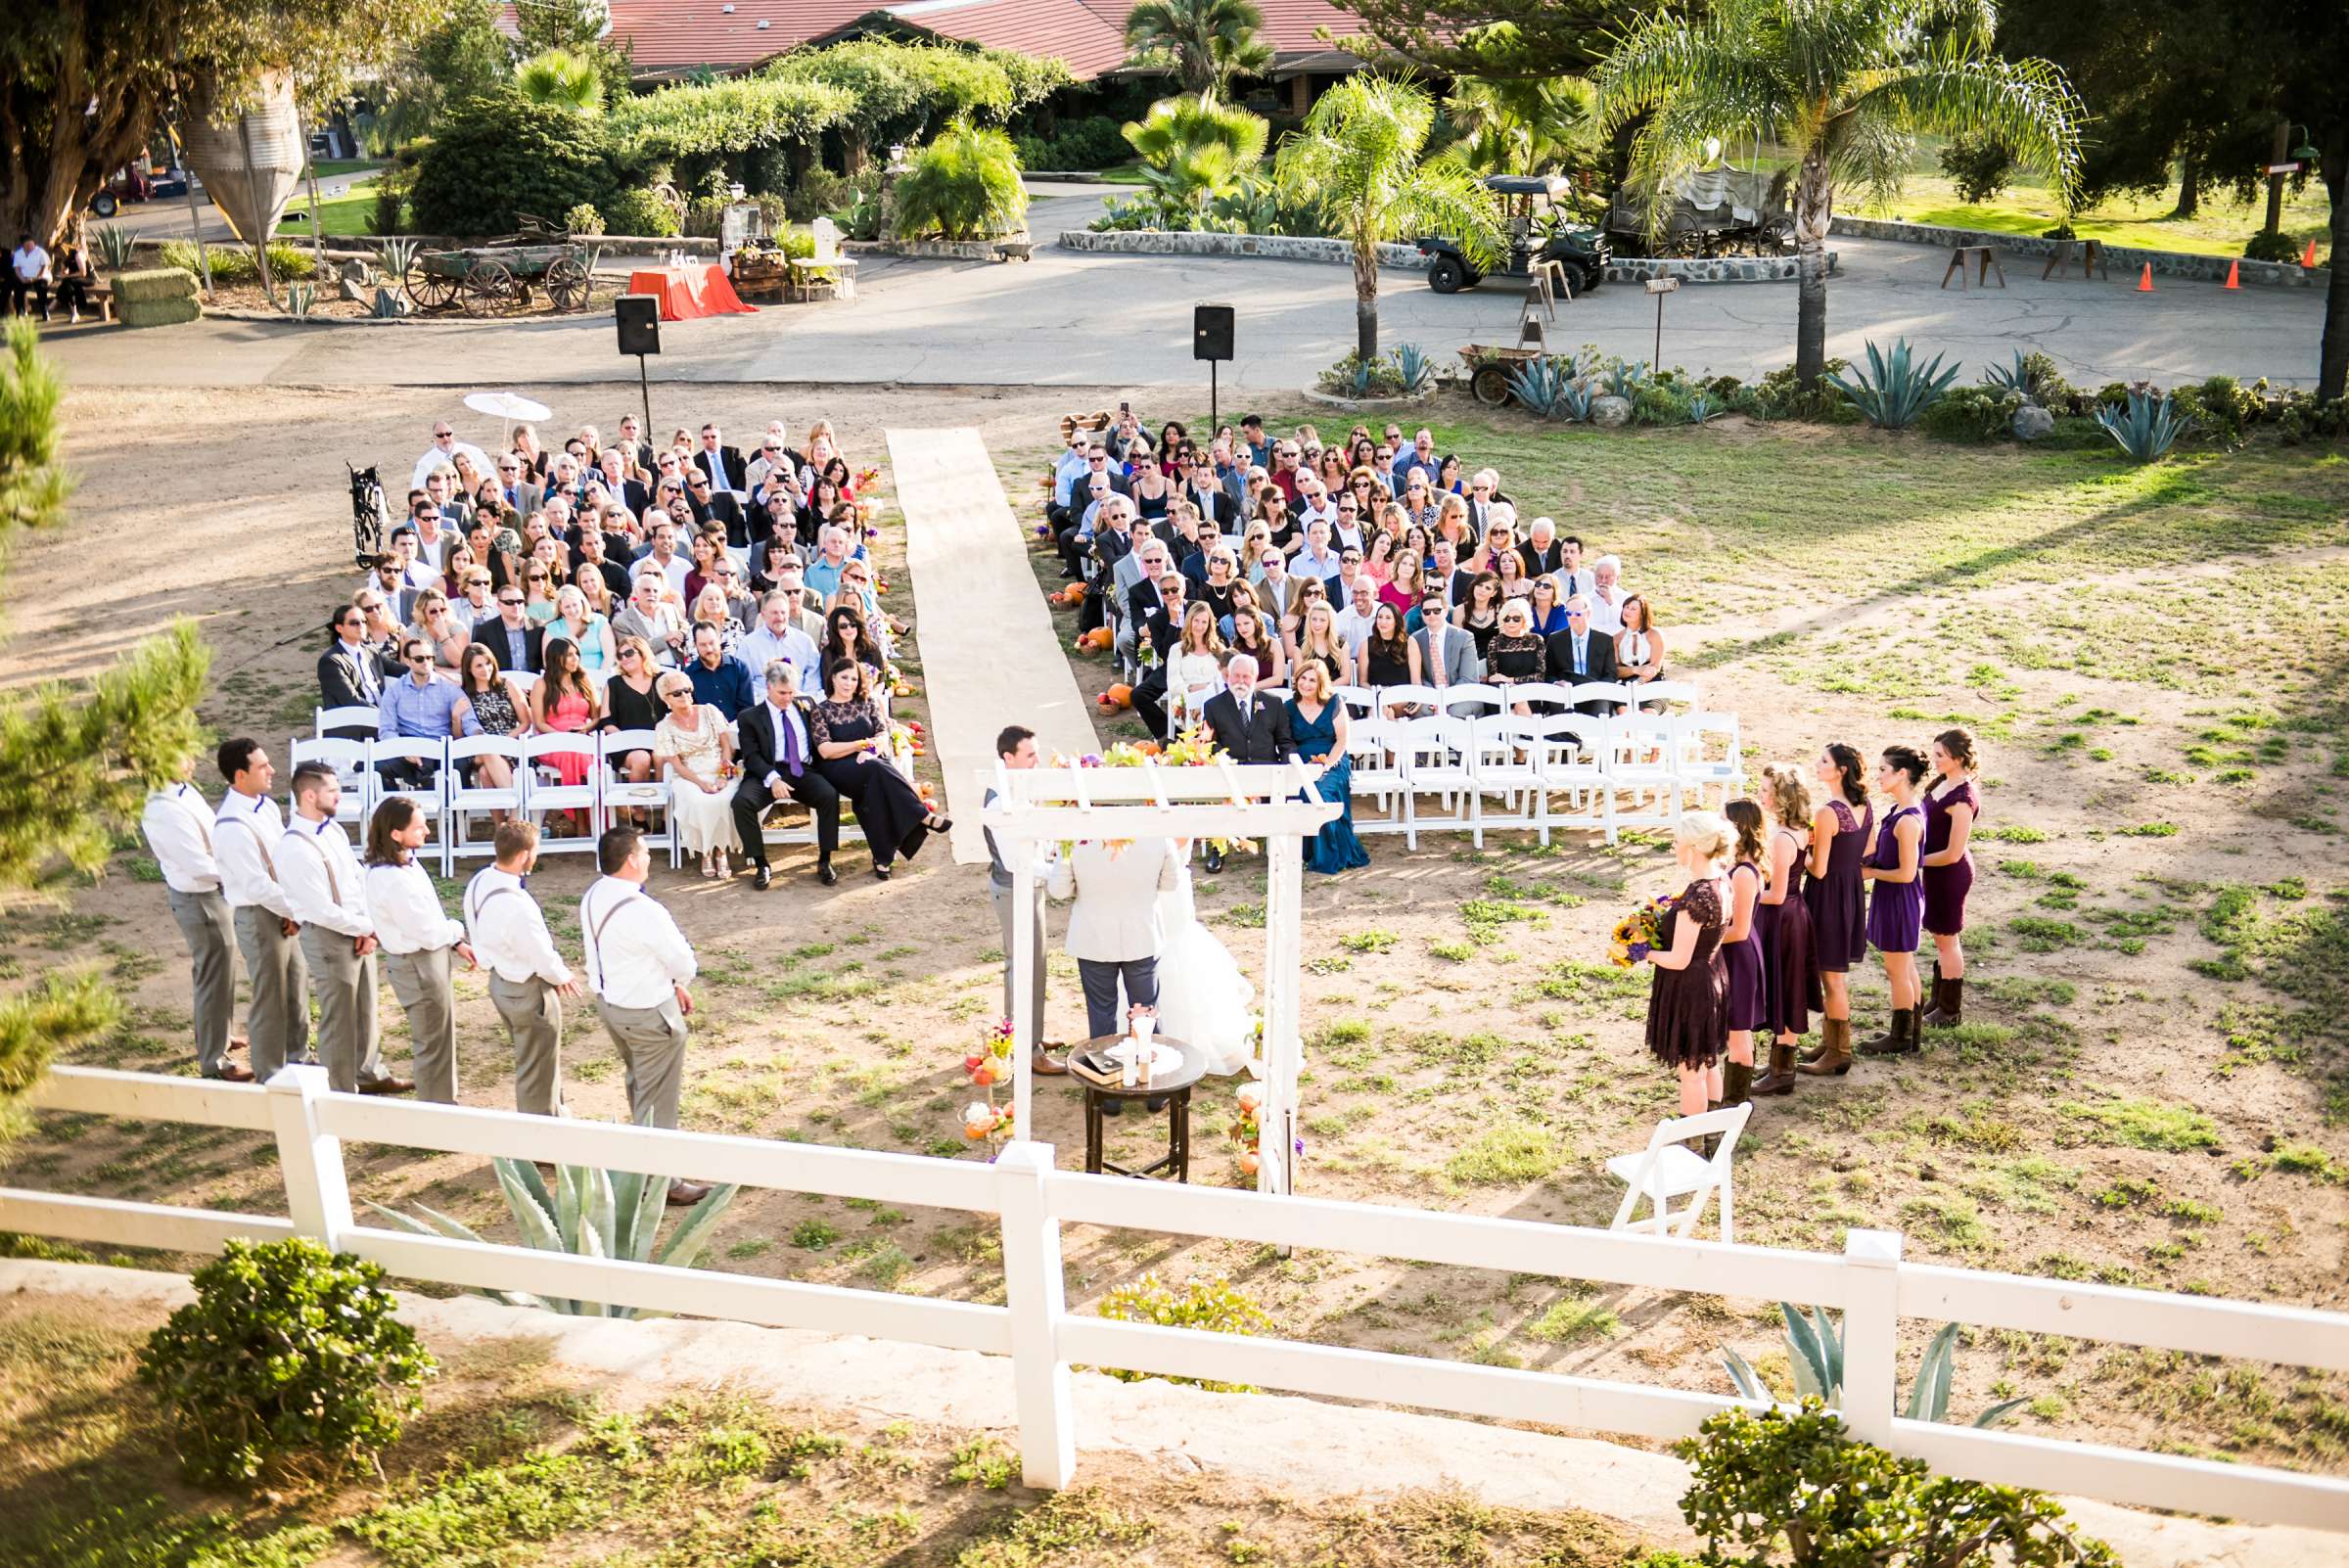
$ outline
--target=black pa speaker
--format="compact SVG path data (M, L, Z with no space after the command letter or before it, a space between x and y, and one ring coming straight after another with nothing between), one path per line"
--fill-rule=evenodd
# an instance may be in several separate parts
M1194 359L1201 361L1229 361L1234 357L1235 310L1230 304L1198 304L1194 312Z
M657 354L661 352L659 326L659 300L656 296L631 294L618 297L615 301L619 350L622 354Z

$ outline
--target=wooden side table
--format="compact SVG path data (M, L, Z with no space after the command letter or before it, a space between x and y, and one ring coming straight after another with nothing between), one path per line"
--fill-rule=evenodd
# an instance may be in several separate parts
M1176 1181L1187 1183L1190 1149L1189 1117L1192 1088L1206 1076L1208 1062L1205 1054L1184 1042L1160 1035L1157 1041L1179 1049L1182 1061L1174 1071L1159 1073L1151 1084L1128 1088L1095 1084L1081 1074L1072 1074L1084 1092L1085 1173L1147 1177L1167 1170ZM1105 1105L1113 1101L1123 1104L1164 1097L1169 1114L1168 1153L1140 1168L1128 1169L1107 1161L1104 1156ZM1123 1037L1111 1036L1093 1038L1077 1047L1073 1054L1115 1047Z
M1958 281L1962 292L1968 288L1966 269L1969 258L1978 260L1978 271L1975 282L1986 287L1991 273L1995 267L2001 288L2006 288L2003 265L1997 257L1993 247L1988 245L1960 245L1954 248L1940 287L1944 290L1953 277Z

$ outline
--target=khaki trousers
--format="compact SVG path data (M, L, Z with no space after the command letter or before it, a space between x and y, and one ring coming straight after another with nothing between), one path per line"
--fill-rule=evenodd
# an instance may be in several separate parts
M560 1056L562 1021L560 998L554 989L536 975L516 984L491 971L487 990L500 1019L512 1038L515 1058L515 1100L518 1111L553 1117L560 1112Z
M189 946L193 994L194 1038L200 1075L217 1079L225 1066L235 1002L236 940L230 908L219 891L190 894L167 889L169 907Z
M320 1004L319 1056L329 1074L330 1087L339 1092L355 1092L362 1081L373 1082L384 1078L378 1032L378 976L374 955L358 956L351 937L314 926L302 927L299 943Z
M407 1020L413 1044L412 1070L419 1099L447 1104L457 1103L457 1083L452 964L453 947L438 947L406 954L385 953L383 971Z
M299 941L284 934L280 917L261 905L235 906L232 919L252 991L248 1013L252 1069L257 1081L266 1082L291 1059L308 1054L309 1041L307 968Z
M599 1008L605 1027L622 1056L631 1120L643 1125L675 1130L681 1089L682 1064L688 1034L686 1023L673 998L650 1009L624 1008L599 999Z

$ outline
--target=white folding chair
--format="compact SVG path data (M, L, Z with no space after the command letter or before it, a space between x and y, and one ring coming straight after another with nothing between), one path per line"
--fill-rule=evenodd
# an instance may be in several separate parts
M659 827L645 830L644 839L649 848L667 851L672 871L680 864L681 846L675 828L675 814L670 807L672 782L659 775L642 783L629 779L625 770L627 757L633 752L656 752L654 731L639 729L602 732L599 739L600 801L596 819L598 832L615 825L621 811L635 810L656 813Z
M1506 689L1484 683L1447 687L1439 693L1431 692L1431 703L1442 713L1473 720L1504 712L1510 704Z
M1351 718L1370 715L1377 704L1377 696L1368 688L1357 685L1337 685L1331 694L1334 699L1344 705Z
M1609 724L1606 774L1614 824L1618 827L1671 827L1676 825L1681 809L1681 780L1673 764L1671 720L1663 717L1627 712Z
M1469 829L1476 847L1482 849L1481 803L1475 787L1472 728L1466 719L1439 715L1399 721L1397 746L1403 769L1406 845L1415 851L1420 826ZM1443 803L1440 808L1422 815L1421 795L1435 796Z
M354 843L363 836L365 819L373 807L378 780L369 763L369 741L294 736L289 742L287 774L290 781L292 771L306 761L321 761L334 768L343 787L336 813L337 821L351 825Z
M1658 680L1644 683L1632 683L1630 687L1641 712L1668 714L1674 704L1682 704L1694 709L1698 702L1698 690L1694 683Z
M1668 1119L1657 1124L1643 1151L1611 1157L1604 1163L1608 1174L1625 1182L1627 1188L1610 1229L1691 1237L1709 1199L1718 1191L1720 1203L1720 1241L1734 1242L1732 1155L1753 1108L1751 1100L1689 1117ZM1719 1132L1719 1146L1710 1158L1687 1146L1690 1140ZM1647 1218L1634 1220L1633 1216L1643 1197L1651 1207ZM1670 1201L1683 1197L1689 1200L1682 1209L1671 1210Z
M545 732L523 738L527 778L523 788L523 812L536 823L540 832L539 853L594 852L601 767L596 737L578 732ZM554 837L547 832L546 815L552 811L580 811L590 825L587 832L575 836ZM582 780L578 784L565 782L556 763L563 759L572 759Z
M1392 720L1401 720L1415 716L1434 709L1438 694L1435 687L1422 683L1405 683L1374 689L1371 694L1375 702L1374 714Z
M1347 752L1351 766L1350 788L1355 807L1356 832L1402 831L1406 827L1406 814L1399 798L1405 784L1394 747L1398 722L1372 716L1348 721ZM1365 800L1375 800L1384 815L1373 819L1362 814Z
M459 857L494 855L491 840L469 837L470 817L479 812L518 813L522 810L527 771L524 743L520 737L482 734L449 741L448 829L443 838L443 877L451 875ZM481 784L478 770L470 784L465 777L466 765L487 756L505 759L510 782L502 788Z
M517 669L505 672L506 678L510 680L521 695L527 700L541 677L538 673Z
M326 738L331 730L358 728L373 733L379 721L379 709L371 705L348 705L330 708L315 708L313 737Z
M1543 720L1501 713L1473 719L1471 761L1482 827L1536 829L1545 847L1549 837L1547 799L1543 763ZM1502 804L1497 814L1492 807L1496 798Z
M1550 827L1572 826L1603 831L1607 844L1617 843L1618 835L1613 816L1613 798L1606 776L1609 719L1580 715L1568 715L1541 720L1543 743L1542 769L1545 795L1549 797L1547 815ZM1566 807L1561 813L1558 800L1562 795Z
M1592 706L1603 705L1615 709L1627 709L1632 702L1633 687L1621 682L1587 682L1571 686L1572 699L1576 704ZM1603 715L1608 708L1598 708Z
M447 811L449 772L446 738L398 737L377 740L369 744L369 766L374 775L375 796L369 807L370 812L384 801L396 796L412 800L433 825L433 831L440 843L444 876L447 872ZM429 784L392 786L382 772L384 764L404 761L428 772Z
M1269 702L1287 702L1292 695L1291 688L1284 686L1273 686L1260 685L1255 689L1259 697Z
M1504 690L1508 706L1512 709L1522 704L1538 716L1544 713L1544 705L1554 708L1570 705L1574 700L1568 687L1554 682L1528 682L1510 686Z
M1737 719L1734 714L1693 712L1669 718L1673 739L1673 766L1682 788L1697 807L1705 806L1707 790L1718 788L1725 807L1729 795L1743 784L1741 745Z

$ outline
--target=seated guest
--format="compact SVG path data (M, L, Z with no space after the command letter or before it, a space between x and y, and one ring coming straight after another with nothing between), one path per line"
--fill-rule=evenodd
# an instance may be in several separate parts
M827 524L817 533L817 556L803 569L804 586L827 602L839 590L841 571L851 556L851 540L846 530L835 525Z
M714 707L731 722L742 710L755 702L750 672L741 661L725 652L718 626L705 622L696 624L693 634L694 658L683 668L697 702Z
M724 543L735 548L748 548L748 516L741 502L731 490L714 488L707 477L697 472L686 479L686 496L697 522L708 522L722 526Z
M489 648L503 672L539 673L543 669L544 628L530 623L526 615L524 591L520 585L509 585L497 591L497 619L475 626L471 641Z
M1204 603L1213 610L1219 628L1226 624L1243 597L1253 604L1253 597L1237 577L1235 554L1229 546L1220 543L1204 557L1203 581L1191 591L1194 602Z
M872 852L875 878L888 881L895 857L913 858L931 832L950 832L951 820L929 810L912 782L892 763L889 723L872 694L871 669L852 659L833 665L826 674L825 697L809 710L809 726L820 773L851 806Z
M694 684L687 674L671 670L660 675L657 690L668 711L655 730L655 763L668 784L670 807L681 850L702 859L705 877L714 880L728 877L727 854L740 849L732 807L734 770L729 722L714 706L695 702Z
M1253 658L1263 679L1267 685L1284 686L1287 682L1287 659L1281 640L1271 630L1264 614L1256 608L1252 600L1241 604L1230 614L1226 640L1232 653Z
M1288 564L1291 575L1303 578L1318 578L1329 584L1339 578L1342 566L1340 555L1331 547L1328 524L1316 523L1306 528L1304 545L1293 554ZM1279 542L1279 528L1274 529L1275 543Z
M1452 624L1442 595L1431 586L1414 617L1418 623L1411 633L1422 683L1443 687L1476 683L1484 672L1472 636Z
M770 591L784 595L790 612L790 623L806 634L819 648L826 634L823 615L819 609L810 606L804 584L801 569L794 565L782 573Z
M486 455L471 443L458 440L448 420L435 421L431 444L414 464L410 487L421 486L428 475L437 469L452 467L454 457L460 453L467 454L478 468L485 472L490 467Z
M714 579L703 590L693 605L693 624L696 634L704 626L713 627L717 633L721 652L732 655L741 634L741 629L733 620L724 590Z
M1618 680L1615 639L1590 625L1589 600L1578 593L1566 601L1567 628L1546 639L1546 665L1549 680L1564 684L1612 683ZM1579 704L1576 711L1598 715L1613 712L1613 704Z
M1522 557L1513 549L1497 554L1496 575L1504 602L1513 599L1522 600L1531 596L1532 579L1527 576Z
M717 563L728 558L726 540L716 529L703 529L693 535L687 547L691 560L681 590L684 603L697 606L704 589L715 583Z
M1593 562L1590 571L1593 585L1588 595L1591 629L1611 637L1623 629L1622 613L1625 597L1619 583L1620 566L1616 557L1606 554Z
M1547 517L1536 517L1530 526L1526 539L1516 547L1528 577L1539 577L1557 571L1563 564L1563 543L1558 539L1555 521Z
M1379 607L1374 579L1358 575L1353 582L1345 604L1335 618L1335 631L1349 654L1350 668L1359 665L1364 644L1370 638L1373 617Z
M1559 578L1554 575L1546 574L1535 578L1527 601L1533 620L1533 632L1545 638L1567 628L1567 618Z
M563 637L577 646L583 668L593 676L610 672L614 664L610 627L606 620L589 609L586 595L578 586L566 584L555 595L555 614L546 626L546 635Z
M437 668L444 673L454 675L462 653L470 643L470 631L456 623L446 597L437 588L421 591L416 600L414 623L408 628L408 634L422 638L431 645L435 653Z
M820 648L796 622L797 595L777 589L766 594L760 603L759 624L741 638L733 652L752 672L754 695L757 701L764 702L764 670L777 659L791 666L802 683L817 686L821 660Z
M1665 673L1665 645L1662 631L1656 627L1646 600L1642 596L1635 595L1624 600L1621 612L1622 628L1616 636L1616 663L1620 679L1629 682L1653 682Z
M1533 629L1532 611L1525 598L1505 599L1499 613L1498 629L1487 653L1487 681L1497 685L1519 685L1539 683L1547 679L1546 646L1543 639ZM1526 702L1512 701L1509 712L1523 715L1532 712Z
M1592 572L1583 565L1584 544L1579 536L1568 534L1559 540L1560 561L1555 574L1558 577L1561 602L1579 592L1588 595L1594 591L1595 581Z
M1472 579L1466 594L1452 609L1453 623L1469 632L1475 643L1480 664L1488 658L1490 645L1498 628L1498 612L1501 601L1498 578L1490 573L1480 573Z
M546 641L544 676L530 690L532 727L539 733L584 733L601 727L605 714L604 696L584 674L575 646L558 637ZM541 761L540 766L553 768L564 785L576 787L586 782L591 762L587 758L559 754ZM575 826L585 831L586 812L570 813Z
M497 667L493 656L485 646L470 645L463 652L456 685L474 723L474 733L504 738L516 738L529 731L530 701ZM506 759L485 753L473 760L474 777L479 787L501 790L513 787L513 770ZM496 820L505 820L505 812L495 812Z
M821 651L820 671L824 689L829 690L831 671L841 663L853 662L865 665L877 678L885 667L882 655L869 634L868 623L852 605L841 604L835 606L826 616L826 637Z
M413 636L402 645L402 659L408 669L404 675L387 683L379 697L377 738L383 741L413 738L444 741L456 735L477 735L481 730L459 686L437 672L434 649L426 639ZM378 762L377 769L392 788L429 787L438 773L438 761L414 758L396 758Z
M365 619L355 605L346 605L336 612L332 624L333 637L316 666L321 708L377 707L388 671L363 639ZM369 726L330 728L328 736L340 739L365 739L375 731Z
M1403 613L1391 604L1376 604L1356 656L1354 684L1375 689L1424 682L1418 645L1405 631Z
M1425 580L1421 555L1415 550L1406 549L1395 557L1390 577L1379 586L1378 597L1380 602L1394 605L1407 617L1417 607L1424 596ZM1386 540L1382 534L1381 545Z
M638 579L631 590L628 606L612 619L611 629L615 639L632 636L643 639L663 666L672 666L691 656L683 620L664 600L661 576L657 573Z
M1290 636L1287 651L1293 679L1307 662L1320 663L1333 684L1350 684L1355 671L1355 659L1335 630L1335 616L1325 600L1309 596L1295 632Z

